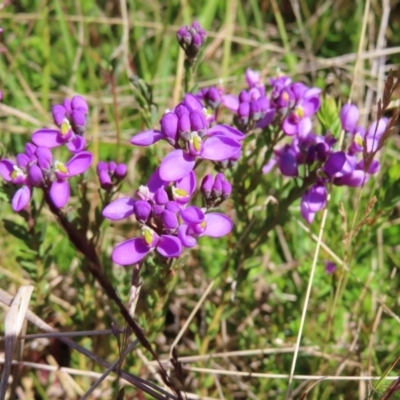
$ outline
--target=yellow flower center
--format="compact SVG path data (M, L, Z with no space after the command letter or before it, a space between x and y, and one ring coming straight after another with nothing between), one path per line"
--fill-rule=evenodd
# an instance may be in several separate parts
M68 120L66 119L64 119L61 125L60 129L62 136L64 136L71 130L71 126Z
M299 106L297 106L294 112L297 117L302 118L303 118L305 114L304 111L303 107Z
M150 246L152 245L154 236L154 231L148 227L147 226L143 226L142 229L142 235L147 245Z
M361 135L359 134L361 133L356 133L355 137L354 138L355 143L360 146L362 147L363 145L363 139Z
M67 174L68 172L68 168L63 163L59 161L55 161L55 168L56 172L59 172Z
M188 194L186 190L173 187L172 190L172 192L174 199L180 198L184 198L188 196Z
M24 177L25 175L23 171L16 165L13 166L13 171L10 176L11 176L12 179L14 179L18 177Z
M202 141L197 132L192 132L191 136L191 140L190 141L193 145L194 148L196 152L200 152L201 148L201 145Z

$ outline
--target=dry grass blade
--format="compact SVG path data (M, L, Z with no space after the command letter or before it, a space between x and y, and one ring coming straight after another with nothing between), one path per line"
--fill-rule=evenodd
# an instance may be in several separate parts
M134 386L151 395L156 399L172 399L177 400L177 397L152 383L138 377L123 370L118 370L114 367L114 371L118 373L122 378ZM79 345L72 340L61 336L59 340L71 347L107 369L111 364L94 354L90 351ZM27 309L26 316L28 320L39 328L47 332L56 332L56 330L46 323L40 318ZM10 306L12 302L12 296L0 288L0 303Z
M33 289L33 286L21 286L16 295L12 301L10 308L6 314L5 323L5 360L3 372L0 384L0 399L4 399L5 397L8 381L11 370L12 361L18 337L21 331L25 318Z
M88 398L93 392L108 376L120 363L137 345L137 341L131 342L128 346L117 360L109 366L109 367L94 383L89 389L88 391L81 396L80 400L84 400Z

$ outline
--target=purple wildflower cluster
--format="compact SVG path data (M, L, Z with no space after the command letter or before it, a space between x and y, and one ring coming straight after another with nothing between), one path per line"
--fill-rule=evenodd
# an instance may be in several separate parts
M201 48L204 44L207 36L206 32L196 20L191 26L186 26L179 28L176 34L177 40L179 44L185 52L187 59L193 61L195 60Z
M275 115L274 119L278 118L281 122L282 131L290 138L288 143L274 149L274 156L263 168L264 173L269 172L273 166L277 165L282 175L289 177L305 177L315 172L315 181L302 196L300 206L301 214L309 224L313 221L316 213L325 207L328 193L327 188L328 184L355 187L361 186L368 181L370 175L376 173L379 169L379 162L375 160L365 169L362 157L363 145L367 144L367 153L376 150L380 137L385 130L387 121L383 120L371 124L367 131L362 126L357 126L359 111L355 105L345 105L340 112L340 119L342 127L351 137L351 143L347 150L335 150L336 139L327 131L323 136L313 132L312 118L320 108L321 102L320 95L321 91L317 88L310 88L299 82L292 83L288 77L282 76L270 81L272 87L271 102Z
M379 162L375 159L366 166L362 156L364 147L367 153L376 152L381 137L385 131L388 122L385 118L374 122L366 129L358 125L359 111L355 105L345 105L340 112L340 119L343 129L351 139L347 150L336 150L337 139L328 131L324 134L318 134L313 132L313 120L321 106L321 89L310 87L300 82L294 82L288 77L281 74L269 80L270 86L268 92L258 73L249 69L244 73L248 88L241 91L239 95L223 94L221 89L214 87L203 89L197 94L198 98L215 107L221 104L235 113L235 123L242 130L247 132L255 128L267 129L267 132L278 132L276 136L283 140L284 144L275 147L273 157L261 168L264 174L269 173L276 165L284 176L304 179L310 176L316 177L301 198L301 215L311 224L316 213L324 208L327 198L327 185L331 183L338 186L358 187L367 182L370 176L379 170Z
M122 163L117 164L113 161L108 162L104 161L100 161L97 166L97 173L101 187L102 189L106 190L110 190L122 180L127 174L127 168L126 164Z
M61 208L67 203L70 196L69 178L84 173L90 166L92 162L92 154L84 150L86 145L82 135L85 129L88 110L87 102L81 96L74 96L72 100L66 99L62 105L55 105L52 110L54 122L60 128L56 129L41 129L33 133L31 139L33 143L27 143L24 152L17 155L15 161L3 158L0 162L0 174L5 181L17 185L23 185L16 192L12 200L12 209L17 212L22 211L28 204L31 198L33 188L37 187L47 192L55 207ZM73 155L66 163L54 158L50 149L64 144Z
M232 221L225 215L210 211L210 206L202 208L189 204L197 186L195 173L192 171L184 177L173 182L163 181L160 176L160 168L157 168L146 185L139 187L134 197L124 197L111 202L103 211L103 216L111 220L121 220L133 215L141 227L142 235L138 238L130 239L118 245L114 250L112 256L113 261L121 265L130 265L138 262L154 249L163 256L169 258L179 256L184 248L194 247L197 243L197 239L203 236L221 237L229 233L232 228ZM223 190L221 182L225 182L224 174L218 174L215 180L219 184L202 184L202 191L209 200L212 196L214 200L213 205L219 204L230 195L229 184Z
M145 186L140 186L134 197L126 197L113 201L103 211L103 216L111 220L120 220L134 215L142 230L141 237L128 240L118 245L113 251L112 258L117 264L126 265L137 263L154 249L163 256L169 258L178 257L184 248L194 247L197 243L197 239L203 236L222 237L231 231L233 224L230 218L221 213L213 212L212 208L217 207L231 195L232 187L223 173L207 174L202 180L200 186L204 207L200 207L190 204L197 186L195 167L205 160L223 163L238 159L241 152L241 142L245 135L235 128L225 125L212 124L213 118L198 98L187 93L182 102L171 110L167 110L160 120L160 129L154 129L139 133L131 138L131 143L138 146L148 146L162 140L172 146L172 150L162 161Z

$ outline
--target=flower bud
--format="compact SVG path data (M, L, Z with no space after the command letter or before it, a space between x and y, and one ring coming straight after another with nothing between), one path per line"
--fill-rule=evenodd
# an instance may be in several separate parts
M343 129L348 132L353 132L356 127L359 117L359 111L356 105L349 104L345 104L342 108L340 112L340 119L342 126Z
M223 200L227 200L230 196L232 191L232 185L226 180L222 182L222 198Z
M146 201L142 200L137 200L139 201L136 201L133 207L134 209L134 213L138 222L143 223L145 223L149 217L152 210L152 208L150 204Z
M260 83L260 73L249 68L248 68L245 73L245 78L247 83L250 88L256 86Z
M216 87L212 86L213 87L210 87L205 95L205 99L208 104L214 109L218 107L221 102L221 95L219 91Z
M241 102L238 109L238 116L242 121L245 124L249 123L248 122L249 117L250 113L250 104L247 102Z
M179 223L176 214L171 211L167 210L164 210L161 215L161 219L164 226L167 231L172 231L178 228Z
M176 215L180 212L181 209L179 205L176 201L169 201L169 202L165 204L165 210L168 210L172 212Z
M207 123L203 113L198 110L194 110L190 112L189 117L192 131L197 131L201 137L203 133L204 134L207 127Z
M212 175L210 174L208 174L204 176L204 177L201 184L201 191L203 195L206 199L210 198L211 194L211 191L214 183L214 179Z
M38 166L34 164L34 165L31 166L29 170L29 178L32 184L32 185L37 186L41 184L43 182L44 178L42 171Z
M127 174L127 168L126 164L123 163L119 163L121 164L118 164L114 172L114 176L119 180L123 179Z
M164 114L160 121L161 131L165 137L168 142L172 145L176 144L177 139L178 127L178 117L175 113L171 112L166 112L168 113Z
M245 90L242 90L239 95L238 98L239 96L239 102L248 102L250 101L250 97L249 93Z
M27 168L30 161L30 159L27 155L23 153L18 153L16 157L17 165L21 168Z
M98 174L102 171L108 171L108 163L104 161L99 161L97 166L96 169Z
M279 159L278 166L283 176L293 177L298 176L298 167L296 158L293 154L289 152L284 152Z
M222 182L224 182L220 179L216 179L218 178L218 174L214 182L211 193L212 198L216 199L220 197L221 197L222 193Z
M261 114L260 105L257 100L251 100L250 105L250 114L251 118L253 121L257 121L260 120L262 115Z
M98 173L98 175L101 187L106 190L112 187L112 181L109 173L108 170L103 170Z
M43 169L49 169L52 163L53 158L50 149L49 149L45 147L38 147L35 152L38 162L39 167Z
M114 161L110 161L108 164L108 169L110 173L114 173L115 169L116 169L117 165Z
M183 141L188 141L190 137L191 127L189 114L184 114L179 117L178 125L178 129L179 135Z
M157 205L165 205L169 200L168 195L164 188L160 188L155 192L154 199Z

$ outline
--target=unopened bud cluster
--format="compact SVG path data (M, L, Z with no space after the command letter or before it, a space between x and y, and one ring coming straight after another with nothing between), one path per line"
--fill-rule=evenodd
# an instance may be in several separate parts
M177 31L176 36L179 44L185 52L186 56L188 60L194 62L201 48L204 44L207 36L206 32L196 20L191 26L186 26L182 27Z
M127 166L123 163L117 164L113 161L108 162L108 163L104 161L100 161L97 166L97 174L100 182L101 188L105 190L109 190L117 184L126 176L127 172Z

